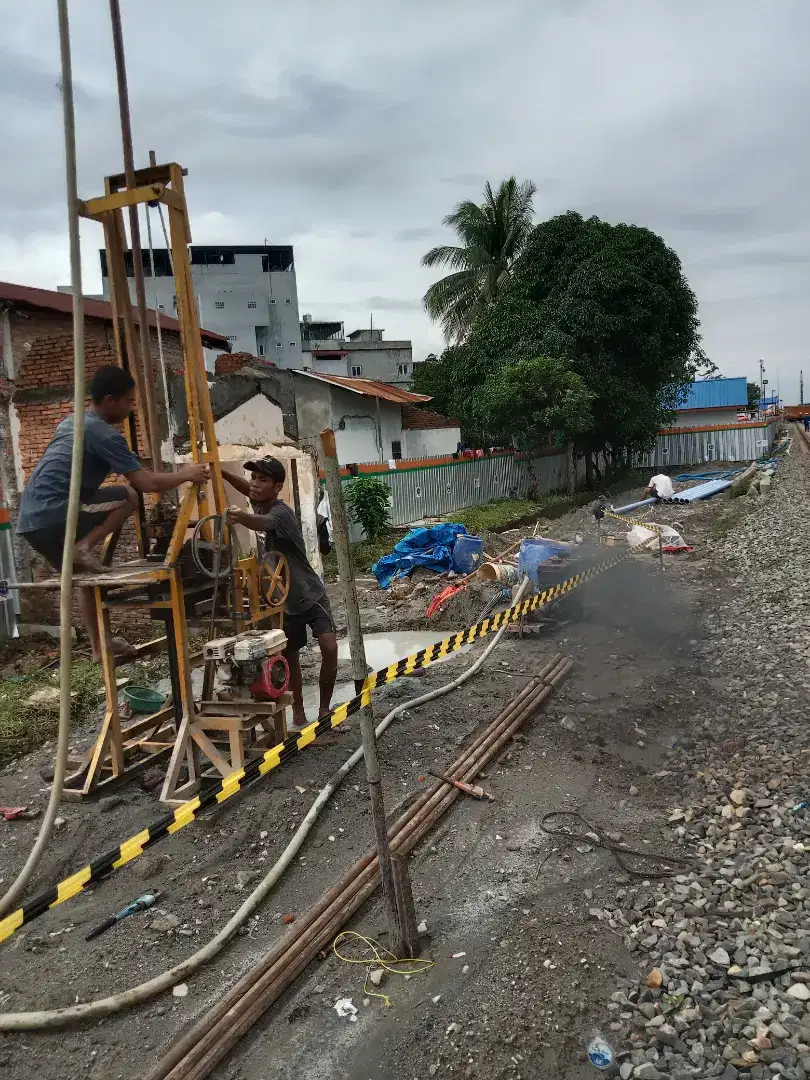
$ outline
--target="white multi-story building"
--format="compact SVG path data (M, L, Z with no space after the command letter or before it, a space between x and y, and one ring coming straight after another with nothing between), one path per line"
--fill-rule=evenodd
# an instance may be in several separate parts
M189 250L193 284L201 326L227 337L233 352L245 352L267 359L283 369L300 369L303 365L296 279L292 246L209 246L191 245ZM162 248L153 250L155 277L151 275L150 252L143 251L144 273L148 306L158 308L176 317L176 298L168 250ZM109 280L107 272L106 253L100 251L104 299L109 299ZM134 302L134 283L131 251L126 251L131 294Z
M343 322L313 321L310 315L304 314L301 329L304 369L344 377L369 379L406 389L413 384L413 365L412 344L410 340L387 340L383 338L384 330L376 328L358 329L345 336Z

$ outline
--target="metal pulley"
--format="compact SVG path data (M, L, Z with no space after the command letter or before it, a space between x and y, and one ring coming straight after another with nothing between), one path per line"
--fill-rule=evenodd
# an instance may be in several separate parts
M262 595L271 608L283 608L289 594L290 582L290 576L289 565L285 557L279 551L269 551L265 555L259 568L259 587Z

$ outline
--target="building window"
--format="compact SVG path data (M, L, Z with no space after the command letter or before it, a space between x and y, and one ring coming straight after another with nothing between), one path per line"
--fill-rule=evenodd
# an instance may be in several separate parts
M165 305L161 304L159 304L158 307L161 311L165 310Z
M291 298L284 299L286 304L291 304Z
M275 342L276 348L283 348L282 343L281 341L277 341Z
M350 371L352 377L361 377L363 370L361 365L352 365Z
M264 356L265 354L265 348L264 344L259 344L258 347L258 355L260 356Z
M228 335L225 339L232 343L233 343L237 341L237 336L235 335Z
M270 298L269 301L269 302L271 305L275 305L276 304L276 300L274 298Z
M224 302L220 301L215 301L212 306L216 309L224 309L225 305Z
M289 343L291 348L295 348L296 346L296 342L293 341Z
M397 440L392 440L391 446L392 448L392 458L398 460L402 459L402 450L401 441Z
M398 366L398 373L401 375L408 375L410 372L410 365L407 363L399 363Z
M249 308L254 308L254 310L257 306L257 302L255 301L248 301L247 306Z

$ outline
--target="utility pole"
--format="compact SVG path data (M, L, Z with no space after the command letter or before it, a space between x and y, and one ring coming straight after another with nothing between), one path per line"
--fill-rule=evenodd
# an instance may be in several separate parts
M764 411L764 405L765 389L766 383L764 379L764 372L765 370L763 358L760 358L759 362L760 376L759 374L760 392L760 411Z
M800 404L804 404L803 378L803 370L800 369Z
M412 910L412 897L398 898L389 841L372 709L369 702L360 710L360 723L364 755L389 932L389 949L398 957L419 955L413 950L416 943L410 940L407 900ZM333 536L345 606L355 691L359 694L367 675L367 668L354 574L352 569L349 542L349 527L339 470L334 432L327 428L320 435L324 471L331 512Z

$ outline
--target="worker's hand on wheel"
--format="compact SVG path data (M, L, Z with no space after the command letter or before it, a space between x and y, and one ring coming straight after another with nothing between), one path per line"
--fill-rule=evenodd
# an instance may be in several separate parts
M183 480L195 483L206 483L210 478L210 466L200 463L186 466L182 471L183 476Z
M246 512L233 507L227 509L225 513L225 519L227 524L231 525L242 524L246 516Z

